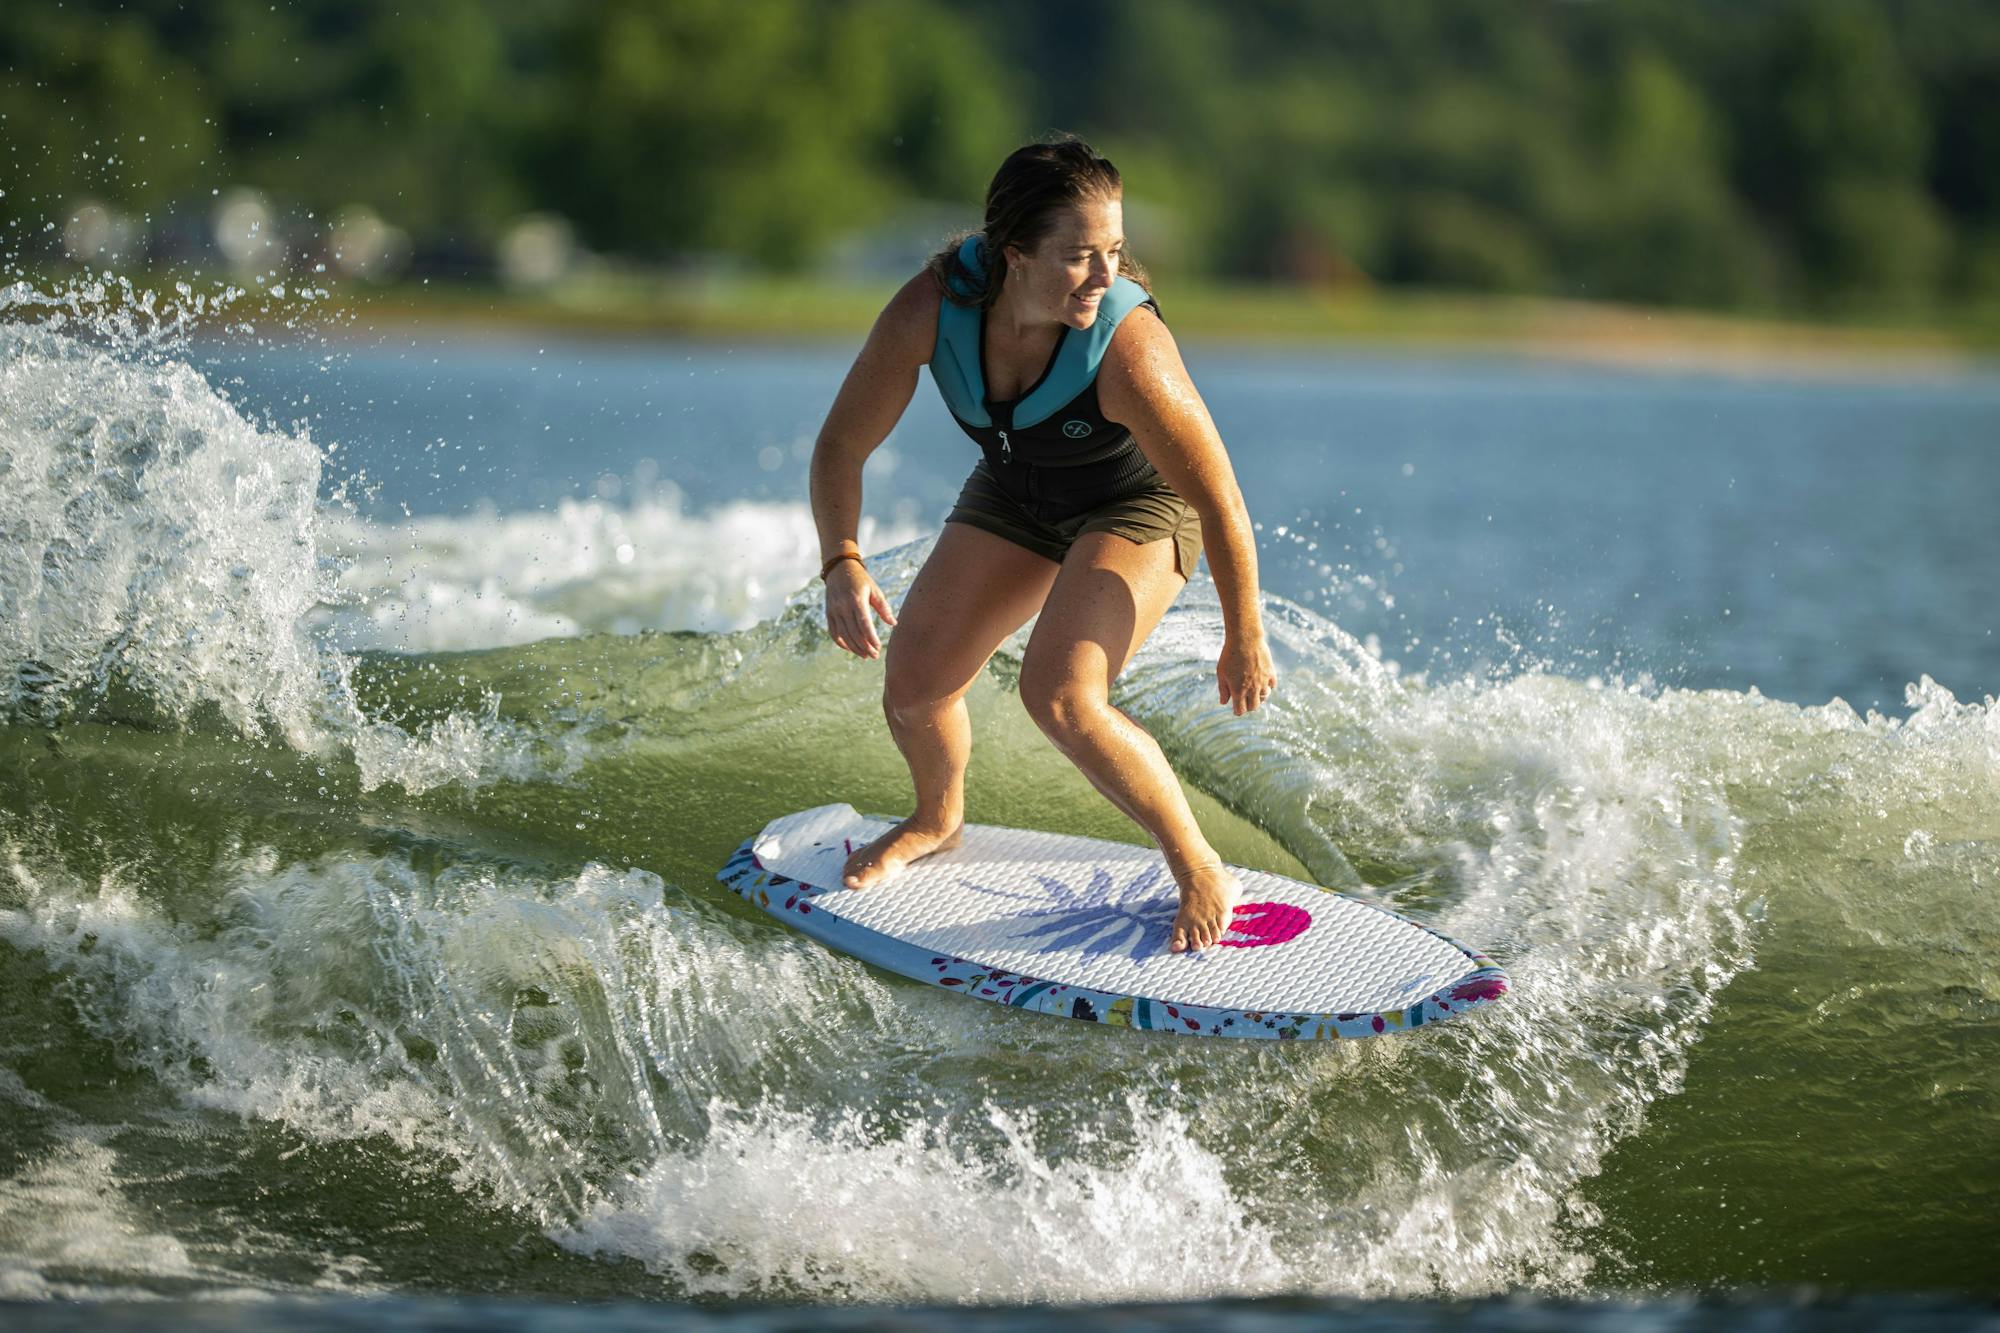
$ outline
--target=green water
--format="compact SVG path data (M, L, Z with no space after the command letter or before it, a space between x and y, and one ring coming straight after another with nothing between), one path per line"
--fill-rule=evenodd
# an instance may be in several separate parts
M45 1282L205 1291L211 1283L306 1287L339 1273L386 1290L873 1298L1081 1296L1160 1280L1086 1255L1167 1208L1189 1215L1184 1295L1244 1288L1371 1293L1799 1283L1980 1289L1999 1232L1975 1182L1992 1179L1996 1024L1991 926L1992 713L1942 702L1900 726L1726 694L1619 694L1544 676L1453 689L1404 685L1295 639L1285 705L1244 728L1194 706L1197 670L1142 658L1120 699L1170 743L1216 844L1233 862L1300 875L1338 849L1395 903L1495 948L1522 992L1490 1017L1413 1037L1318 1052L1139 1038L967 1004L822 952L717 890L710 877L744 832L837 788L857 805L893 809L909 798L864 670L810 641L799 617L748 633L586 638L490 652L362 660L351 679L361 713L437 749L453 723L478 719L457 779L419 793L365 774L337 734L317 753L121 719L6 729L0 760L6 953L8 1234ZM974 820L1134 838L1026 723L1001 668L975 692ZM154 1244L69 1266L39 1254L36 1228L141 1225ZM81 1190L102 1216L81 1221L65 1201Z
M322 503L324 454L304 436L244 419L181 361L122 357L0 326L0 538L0 1297L266 1294L832 1302L1205 1301L1286 1293L1367 1300L1786 1288L1998 1295L2000 714L1922 676L1888 715L1520 653L1467 670L1403 670L1321 613L1352 593L1266 603L1284 682L1270 708L1241 720L1214 706L1215 590L1197 579L1117 687L1116 701L1162 740L1216 846L1231 860L1365 894L1493 953L1516 984L1505 1002L1434 1030L1308 1049L1119 1032L971 1003L832 955L733 898L712 877L734 846L773 817L833 799L894 812L911 797L879 716L879 669L838 655L780 540L795 511L566 510L547 518L477 514L404 529ZM1014 694L1018 641L976 685L972 820L1135 841L1137 836L1034 731ZM648 563L640 549L689 525L717 551L765 552L750 571ZM338 651L328 636L360 627L445 641L407 654ZM751 627L609 633L644 604ZM922 527L874 567L899 598L928 546ZM572 576L530 571L588 549Z

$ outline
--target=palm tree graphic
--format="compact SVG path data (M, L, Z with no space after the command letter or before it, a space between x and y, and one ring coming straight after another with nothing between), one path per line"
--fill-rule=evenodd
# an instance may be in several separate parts
M1086 961L1122 952L1137 966L1165 953L1178 903L1176 894L1161 891L1166 867L1156 862L1138 872L1120 888L1106 869L1093 868L1088 893L1052 876L1033 876L1047 891L1046 895L995 888L963 879L959 883L973 891L1018 902L1045 904L1016 913L1015 920L1032 924L1010 936L1011 941L1032 945L1039 951L1078 949Z

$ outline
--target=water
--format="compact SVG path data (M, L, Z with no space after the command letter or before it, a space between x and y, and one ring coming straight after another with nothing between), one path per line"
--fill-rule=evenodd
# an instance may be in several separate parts
M87 307L65 325L0 323L0 1298L389 1297L415 1318L436 1298L936 1304L1193 1300L1216 1319L1276 1293L1419 1328L1436 1308L1504 1322L1511 1306L1401 1304L1831 1287L1921 1321L1906 1291L1997 1294L2000 1070L2000 658L1990 613L2000 380L1741 381L1524 364L1193 350L1259 523L1282 686L1270 709L1240 721L1214 707L1215 590L1198 579L1120 683L1117 700L1161 738L1228 858L1368 894L1494 953L1518 989L1486 1015L1402 1038L1307 1051L1140 1037L977 1006L840 960L734 901L711 878L736 841L774 815L834 798L891 810L910 798L877 709L878 668L841 657L818 632L802 469L843 349L524 341L134 339ZM1018 639L976 687L972 819L1137 840L1029 725L1012 696ZM867 547L892 598L908 586L970 457L923 394L870 473ZM1603 1306L1533 1306L1583 1325Z
M1579 368L1545 363L1196 347L1189 356L1263 532L1264 581L1271 591L1329 616L1407 665L1447 672L1526 660L1650 673L1683 686L1746 689L1810 704L1840 696L1859 709L1899 710L1906 687L1927 673L1967 699L2000 693L2000 633L1989 610L2000 494L2000 377L1763 380ZM370 513L456 519L485 506L516 519L504 528L485 518L460 529L459 545L498 531L524 551L539 529L579 580L615 563L620 538L591 524L657 525L635 548L643 562L704 563L696 544L721 544L743 576L707 585L682 568L649 595L701 595L710 605L601 611L585 623L617 630L655 624L736 627L773 610L811 564L817 541L799 508L813 436L853 351L847 346L628 344L546 337L455 342L418 334L357 346L256 349L237 341L203 346L190 358L215 380L279 422L309 415L343 471L378 482ZM884 528L870 548L933 530L964 480L971 455L926 381L867 474L869 512ZM458 585L493 573L482 556L464 570L438 558L451 528L425 527L427 570ZM648 573L613 569L624 587Z

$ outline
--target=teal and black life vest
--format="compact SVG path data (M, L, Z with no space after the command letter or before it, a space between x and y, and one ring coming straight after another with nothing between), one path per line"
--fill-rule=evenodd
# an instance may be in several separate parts
M932 377L957 423L980 446L990 471L1000 488L1046 521L1054 522L1160 484L1160 479L1125 426L1107 420L1099 407L1095 383L1098 367L1122 318L1142 304L1158 311L1144 287L1120 275L1101 300L1095 322L1086 331L1064 326L1042 376L1014 401L996 401L986 394L983 367L985 309L960 305L941 295L938 330L930 365ZM976 297L986 275L982 236L968 237L957 255L971 282L954 277L951 285L961 296Z

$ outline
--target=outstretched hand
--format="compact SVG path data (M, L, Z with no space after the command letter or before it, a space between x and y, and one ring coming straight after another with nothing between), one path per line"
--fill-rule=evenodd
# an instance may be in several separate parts
M897 623L886 597L859 560L842 560L827 573L825 580L825 598L828 631L837 645L859 657L873 659L880 656L881 644L874 622L875 615L891 628Z
M1262 634L1248 640L1233 634L1226 637L1216 668L1220 702L1233 705L1234 714L1240 716L1259 707L1275 688L1276 676L1274 664Z

